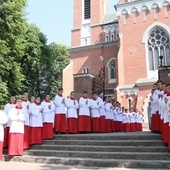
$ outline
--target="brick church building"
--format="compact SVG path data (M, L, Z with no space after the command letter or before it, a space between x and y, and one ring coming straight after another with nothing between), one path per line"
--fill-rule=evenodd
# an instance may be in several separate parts
M148 106L148 101L152 86L158 78L158 69L160 61L159 57L163 55L163 65L170 65L170 0L120 0L117 5L115 3L116 14L108 14L108 0L74 0L74 15L71 42L71 48L69 49L71 62L63 71L63 82L64 94L68 95L73 89L76 93L76 97L80 97L83 91L87 90L89 94L100 89L97 85L101 86L105 88L105 94L111 96L120 102L126 108L136 107L141 111L145 112Z

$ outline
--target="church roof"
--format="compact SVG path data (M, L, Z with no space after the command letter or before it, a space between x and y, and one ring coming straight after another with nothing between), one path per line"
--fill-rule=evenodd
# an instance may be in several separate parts
M105 17L103 19L102 24L106 24L114 22L117 22L118 20L117 16L115 15L117 14L109 14L105 15Z

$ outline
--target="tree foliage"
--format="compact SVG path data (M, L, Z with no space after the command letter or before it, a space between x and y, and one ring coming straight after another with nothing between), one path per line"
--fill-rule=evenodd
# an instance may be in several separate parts
M21 72L21 70L20 63L18 62L24 53L24 47L23 43L24 39L24 31L26 27L26 21L24 18L24 14L23 9L25 8L26 2L25 0L6 0L2 1L2 0L0 2L0 33L0 69L1 83L6 87L4 88L8 90L8 94L16 93L16 94L21 92L23 86L22 85L22 81L24 80L24 76ZM2 102L6 100L7 100L6 95L2 100ZM0 92L3 97L3 92Z
M35 24L28 24L25 15L24 10L26 6L26 0L0 0L0 65L0 102L2 103L6 102L11 94L19 95L25 90L29 91L30 95L37 95L43 97L47 94L54 94L54 92L61 84L61 72L66 66L69 62L69 54L66 46L54 43L49 44L48 46L46 37Z

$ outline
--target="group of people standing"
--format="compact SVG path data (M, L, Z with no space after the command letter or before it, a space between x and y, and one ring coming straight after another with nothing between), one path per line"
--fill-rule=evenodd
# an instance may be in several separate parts
M139 113L137 109L132 109L128 110L121 106L119 102L112 101L110 97L106 97L103 101L103 92L99 92L98 95L95 92L89 100L87 91L84 91L82 97L80 97L79 102L75 99L75 93L71 92L68 98L63 97L63 90L61 87L58 92L53 101L50 100L50 95L46 95L45 100L41 102L41 98L37 97L36 98L32 96L30 102L28 99L28 93L26 92L24 93L22 98L15 99L15 96L11 96L9 103L5 105L4 111L0 111L0 131L3 132L0 136L0 159L2 159L2 151L4 146L4 148L8 147L8 155L23 155L23 149L29 149L30 145L35 144L42 144L44 140L49 139L53 139L53 133L67 133L71 134L82 133L98 133L123 132L129 132L142 131L142 127L143 117L141 113ZM5 128L2 127L5 123Z
M0 161L2 158L2 154L3 148L8 148L8 155L12 156L15 155L23 155L23 151L29 148L31 144L42 144L42 140L45 139L53 139L53 127L54 119L55 107L54 103L50 100L50 95L46 95L45 99L42 103L39 96L35 98L33 95L30 102L28 99L28 94L29 93L25 92L22 98L16 98L15 96L11 96L10 98L10 102L5 105L4 109L5 110L0 112Z
M157 83L155 83L152 90L152 94L150 98L150 104L151 122L151 131L157 133L161 133L163 142L168 145L168 150L170 150L170 112L170 84L163 83L161 80L158 80Z

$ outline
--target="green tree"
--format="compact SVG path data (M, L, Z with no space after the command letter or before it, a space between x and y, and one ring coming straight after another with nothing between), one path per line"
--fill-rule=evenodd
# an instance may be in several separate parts
M24 43L25 48L24 51L24 55L21 57L20 62L22 70L22 72L25 76L25 80L23 82L25 89L29 90L31 93L32 96L34 92L33 89L34 84L35 86L36 76L36 69L38 69L41 57L41 47L42 45L39 38L40 31L38 27L36 25L32 24L29 25L28 24L25 32Z
M8 100L9 95L14 94L21 95L22 91L26 89L30 92L30 95L38 95L43 98L47 94L53 94L60 85L61 87L61 75L62 71L66 66L69 62L69 53L66 46L54 43L49 44L48 46L46 37L35 24L28 24L25 18L24 10L26 6L26 0L0 0L0 65L0 101L4 103Z
M20 62L21 62L22 73L24 74L26 78L24 81L25 88L27 88L29 92L30 95L34 95L39 96L42 98L44 98L46 94L50 94L53 96L56 90L60 85L61 87L61 73L64 68L65 68L69 61L69 53L66 46L54 43L47 45L47 40L46 36L42 33L36 25L30 24L32 25L28 25L25 35L25 52Z
M37 79L34 81L35 83L33 87L34 91L34 95L35 93L38 95L42 98L44 98L46 94L50 94L53 97L55 95L56 89L58 89L61 85L61 80L62 70L68 65L69 61L69 53L66 46L64 45L53 43L52 43L49 45L47 45L47 40L42 32L41 34L40 32L40 40L42 44L41 49L41 57L39 62L36 68L36 72L35 74Z
M67 49L67 46L61 44L57 44L53 42L54 43L49 44L49 45L51 52L51 58L52 62L51 69L52 76L51 80L52 78L51 85L51 92L54 94L59 87L61 86L62 72L64 68L68 65L70 61L70 57L69 52Z
M21 72L21 69L19 61L22 56L24 53L24 46L23 44L24 40L24 36L26 25L26 20L24 17L25 15L23 11L26 5L26 0L1 0L0 3L0 56L0 71L1 81L5 89L7 89L9 95L12 93L16 93L16 94L21 92L23 85L22 81L24 80L24 76ZM0 91L0 96L3 96L2 91Z

